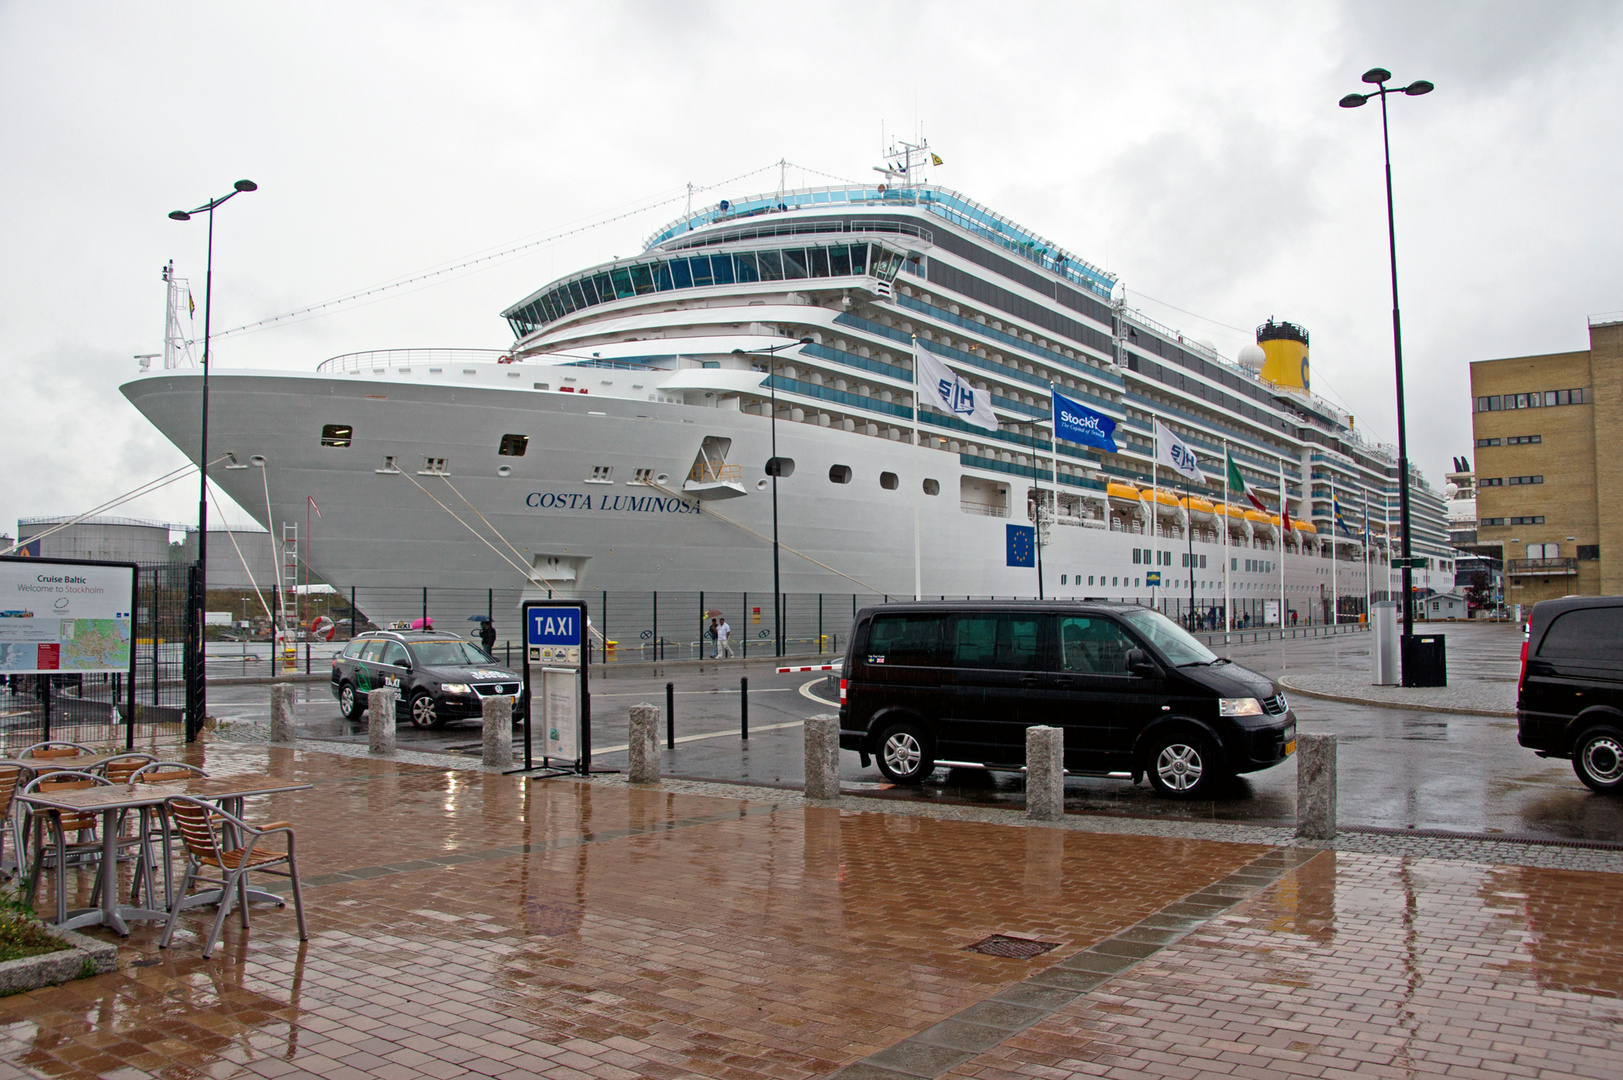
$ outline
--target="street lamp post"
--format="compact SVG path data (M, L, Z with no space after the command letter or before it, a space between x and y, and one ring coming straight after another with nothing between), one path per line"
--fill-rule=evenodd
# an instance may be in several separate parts
M784 657L780 566L777 483L781 468L776 445L776 429L775 354L781 350L813 343L809 336L796 341L751 352L740 349L733 350L733 355L742 357L765 354L769 359L769 372L771 455L767 470L771 483L773 538L774 622L775 657Z
M212 248L214 209L238 194L257 190L257 183L245 179L235 182L232 191L191 211L175 210L168 215L172 220L189 221L193 215L206 212L208 216L208 228L205 288L205 332L202 359L202 380L199 465L200 486L198 549L195 580L190 605L187 638L195 637L191 653L192 669L187 688L187 738L192 739L201 728L206 709L203 623L206 606L206 583L208 452L209 360L212 272Z
M1400 525L1402 548L1403 635L1408 638L1413 632L1413 612L1410 519L1411 513L1409 469L1407 454L1404 388L1395 243L1395 229L1386 100L1388 94L1425 95L1436 87L1429 81L1417 80L1407 86L1393 88L1385 85L1392 77L1390 71L1375 67L1362 76L1363 83L1376 85L1376 90L1363 94L1355 93L1344 96L1339 103L1342 108L1357 108L1378 95L1381 101L1382 126L1389 242L1399 455Z

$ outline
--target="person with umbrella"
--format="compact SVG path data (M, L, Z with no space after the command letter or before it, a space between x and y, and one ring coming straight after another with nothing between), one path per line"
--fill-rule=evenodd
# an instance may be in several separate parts
M478 615L470 617L470 621L479 622L478 636L485 651L491 654L498 634L494 628L493 620L487 615Z

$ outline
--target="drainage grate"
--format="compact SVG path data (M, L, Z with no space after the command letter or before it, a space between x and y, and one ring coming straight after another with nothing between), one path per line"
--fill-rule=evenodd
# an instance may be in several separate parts
M1009 958L1030 959L1043 954L1057 947L1059 943L995 934L966 947L966 951L973 951L988 955Z

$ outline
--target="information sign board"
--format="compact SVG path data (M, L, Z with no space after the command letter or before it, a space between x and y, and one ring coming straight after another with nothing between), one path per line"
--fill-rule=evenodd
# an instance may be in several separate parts
M137 569L133 564L78 562L31 558L0 560L0 674L129 672L132 664L132 631Z

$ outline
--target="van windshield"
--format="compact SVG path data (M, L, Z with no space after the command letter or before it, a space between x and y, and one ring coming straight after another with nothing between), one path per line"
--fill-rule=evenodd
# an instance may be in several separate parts
M1176 666L1191 664L1210 664L1220 659L1197 639L1160 613L1150 609L1141 609L1126 613L1124 617L1131 627L1146 638Z

